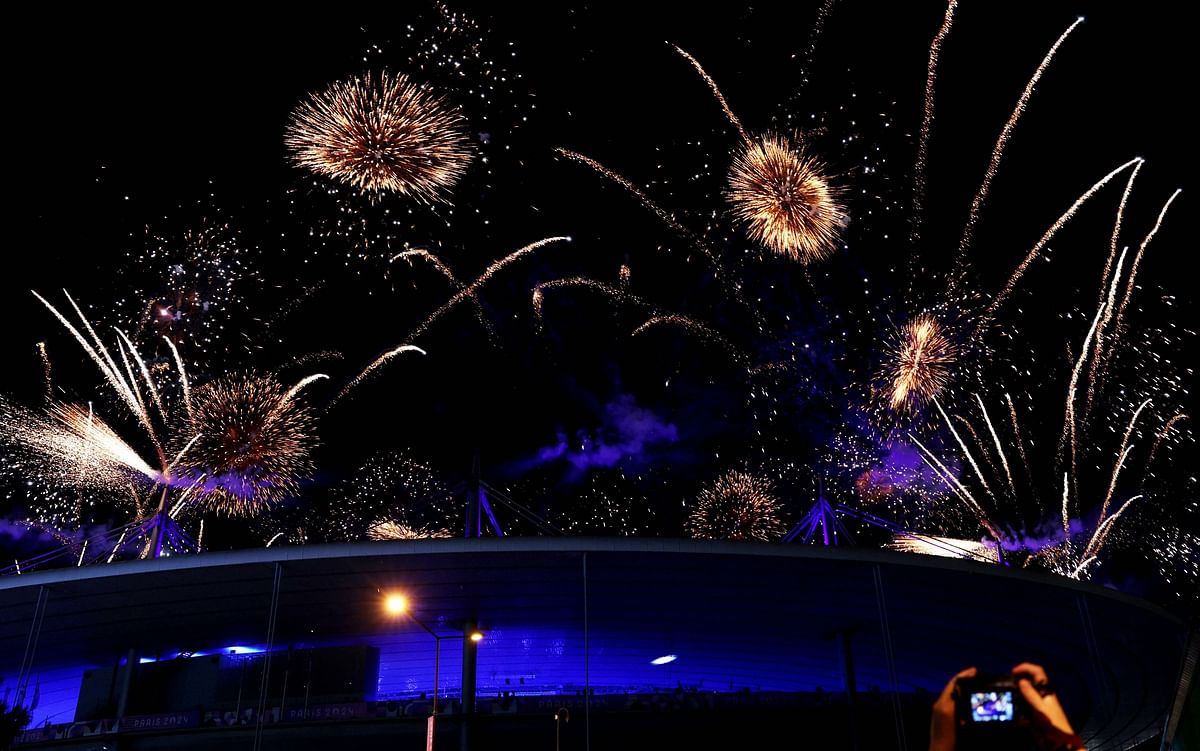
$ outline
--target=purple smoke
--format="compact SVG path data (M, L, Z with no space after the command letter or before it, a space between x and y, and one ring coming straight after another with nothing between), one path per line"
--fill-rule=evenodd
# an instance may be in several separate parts
M638 407L631 395L622 394L605 405L603 425L594 432L578 431L570 442L564 433L559 432L557 444L539 449L537 456L538 464L565 458L575 470L582 472L594 467L611 468L627 460L637 460L654 444L672 443L678 440L678 430L674 425L664 422L651 410Z

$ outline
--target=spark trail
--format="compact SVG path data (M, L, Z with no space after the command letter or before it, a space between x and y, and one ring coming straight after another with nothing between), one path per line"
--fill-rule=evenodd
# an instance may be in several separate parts
M718 101L730 123L736 128L743 141L750 143L750 138L736 115L731 109L716 83L707 73L696 59L677 45L672 45L676 52L689 62L710 88Z
M1083 22L1084 18L1080 17L1067 28L1051 47L1028 82L1011 115L1004 127L996 143L982 182L973 200L959 245L956 268L951 280L952 285L960 275L973 238L974 229L978 219L979 213L990 189L991 183L996 174L1005 149L1012 132L1024 111L1037 84L1059 48L1075 28Z
M937 72L942 43L951 31L957 0L950 0L941 27L931 42L928 61L923 116L914 171L913 215L910 242L914 252L920 237L920 229L926 184L925 177L928 149L935 112L935 97ZM913 276L910 272L910 281Z
M1016 269L1000 292L996 295L984 313L972 338L979 336L986 324L993 319L996 311L1012 292L1016 285L1030 265L1040 254L1047 244L1089 199L1117 175L1132 166L1145 161L1140 158L1135 158L1118 167L1102 178L1076 200L1068 210L1058 218L1036 243Z

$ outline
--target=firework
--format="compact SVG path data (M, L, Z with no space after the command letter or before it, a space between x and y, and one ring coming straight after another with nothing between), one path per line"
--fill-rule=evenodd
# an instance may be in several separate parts
M461 290L464 286L445 263L436 255L425 249L415 249L402 252L392 257L390 263L402 259L410 259L414 257L424 258L449 281L456 290ZM475 309L476 318L492 339L496 340L496 333L491 321L487 318L477 295L471 294L470 298Z
M498 271L517 260L553 243L572 241L569 236L545 238L531 243L490 264L477 279L457 292L445 303L428 316L409 336L410 341L420 336L434 323L450 310L466 299L479 300L476 296L479 289ZM416 351L425 355L424 350L412 344L403 344L378 357L359 373L338 395L335 400L339 400L368 376L396 355L406 351Z
M723 271L716 253L710 245L686 227L671 214L657 204L640 188L623 176L611 170L592 158L564 148L558 148L554 151L563 157L584 165L621 187L635 197L643 206L667 226L704 253L712 265L717 276L723 276Z
M634 330L630 336L637 336L657 326L669 325L676 326L694 335L701 340L714 344L722 349L732 360L745 364L745 356L733 346L731 342L719 332L708 326L686 316L675 314L653 316Z
M118 308L123 326L131 319L137 322L130 331L131 338L154 354L164 340L174 345L191 344L194 350L220 351L232 340L224 336L234 313L244 311L252 302L246 295L256 274L254 270L255 248L246 246L239 234L228 225L203 219L198 227L178 233L155 233L148 230L141 249L128 254L125 271L135 285L132 292Z
M1075 28L1084 21L1081 16L1063 32L1047 53L1024 89L1013 112L1004 127L996 143L982 182L973 200L960 242L957 262L960 268L964 262L971 243L980 210L986 198L1011 134L1024 111L1037 84L1059 48ZM957 273L952 276L952 282L959 277Z
M366 536L368 540L380 541L431 539L445 539L453 536L449 530L443 528L431 529L420 527L413 527L390 520L377 520L369 525Z
M333 84L323 92L313 94L293 112L284 140L296 164L355 188L374 197L384 192L395 192L425 203L447 200L447 193L465 173L471 154L463 116L444 97L416 83L403 74L391 75L387 71Z
M271 377L251 374L237 374L202 386L192 393L192 416L188 423L188 432L196 438L174 468L175 482L194 488L197 504L234 516L253 515L297 492L300 484L314 469L309 454L315 442L312 434L313 419L307 407L290 397L291 393Z
M977 334L983 330L984 324L992 319L996 311L1012 292L1025 272L1050 241L1087 201L1116 176L1128 168L1141 164L1144 160L1140 158L1135 158L1121 165L1103 177L1077 199L1068 210L1057 219L1036 243L1010 277L1003 288L993 299L986 310L977 329Z
M956 347L937 319L929 314L920 314L901 328L892 347L893 353L885 372L887 387L888 402L893 412L914 411L936 397L949 383L957 357Z
M730 122L736 129L745 142L750 140L740 121L729 106L716 83L707 73L696 59L680 47L674 46L675 50L690 63L708 85L721 106L723 111Z
M949 1L942 25L931 43L928 61L924 106L924 113L914 171L913 218L913 223L910 235L911 244L915 247L920 235L920 228L925 190L925 172L930 136L935 113L934 100L936 77L942 43L950 32L957 4L955 0Z
M788 530L780 517L782 508L769 480L740 471L730 471L702 489L696 500L695 507L685 525L686 532L693 538L712 539L774 541Z
M157 484L163 475L148 464L108 425L88 408L72 404L54 404L44 413L37 413L0 399L0 440L27 453L38 468L42 480L58 484L107 489L120 489L137 477Z
M996 546L994 542L984 542L937 536L923 535L897 534L892 541L884 546L889 549L918 554L969 559L998 563Z
M567 534L595 536L631 536L652 534L657 520L653 504L622 469L595 468L588 473L587 484L574 497L546 499L541 503L553 503L555 507L550 517L555 526Z
M331 541L414 539L421 537L452 537L451 531L461 524L461 502L440 473L430 465L412 458L404 452L388 452L371 457L350 476L332 489L327 510L316 514L309 520L311 534Z
M841 229L849 222L844 207L838 202L839 190L830 184L821 164L783 136L768 134L746 144L734 160L729 173L727 195L734 216L746 224L749 236L777 254L808 264L822 260L834 252Z
M628 302L646 310L655 311L655 307L646 300L627 292L628 266L621 266L621 284L619 288L589 277L572 277L553 280L536 284L531 292L531 303L539 323L542 319L545 294L548 290L576 287L594 290L604 294L607 299L618 305Z

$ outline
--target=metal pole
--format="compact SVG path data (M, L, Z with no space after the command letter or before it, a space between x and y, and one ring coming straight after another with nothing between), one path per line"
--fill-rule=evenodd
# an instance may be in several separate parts
M477 643L470 638L478 626L473 619L463 623L462 681L461 700L462 713L461 726L461 751L470 751L473 719L476 707Z
M156 514L153 559L161 558L166 526L168 520L167 503L167 487L164 485L161 497L159 509Z
M899 685L895 657L888 618L884 587L882 581L882 570L878 563L873 568L875 591L886 665L891 686L893 715L898 751L907 751L907 741L899 695Z
M858 733L858 700L856 686L856 681L851 646L850 633L844 629L837 632L842 652L843 663L844 685L848 696L849 714L850 748L856 751L860 748Z
M271 664L271 654L273 647L276 626L281 577L281 565L278 561L274 563L274 571L273 586L270 601L267 637L263 665L263 673L258 703L255 733L253 744L253 751L260 751L262 744L262 733L265 719L264 715L266 706Z
M462 693L462 707L464 715L474 714L476 701L477 643L470 638L476 630L476 623L468 620L463 627Z
M432 714L436 715L438 712L438 698L440 682L440 649L441 637L435 636L435 669L433 693L433 701Z
M128 700L132 679L137 659L136 649L130 648L127 653L124 670L121 674L119 681L119 685L117 701L116 718L118 725L124 718L127 710Z
M587 554L585 551L582 556L583 598L584 639L585 675L585 702L584 706L585 712L585 751L590 751L590 666L589 633L588 595L587 560Z
M27 685L32 672L37 645L48 599L49 590L42 584L38 590L38 596L24 654L18 676L16 693L14 699L14 706L23 705L27 691Z

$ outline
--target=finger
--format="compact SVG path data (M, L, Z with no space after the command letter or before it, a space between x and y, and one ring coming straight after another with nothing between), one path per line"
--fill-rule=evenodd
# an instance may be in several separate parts
M1027 678L1023 677L1018 680L1017 684L1018 688L1028 704L1036 710L1040 715L1044 715L1043 705L1045 700L1030 681Z
M1014 676L1023 673L1029 675L1033 683L1038 684L1048 683L1048 677L1043 667L1033 663L1023 662L1013 668L1011 672Z
M938 701L953 701L953 692L959 679L974 677L977 671L976 667L970 667L961 671L951 678L943 690Z

